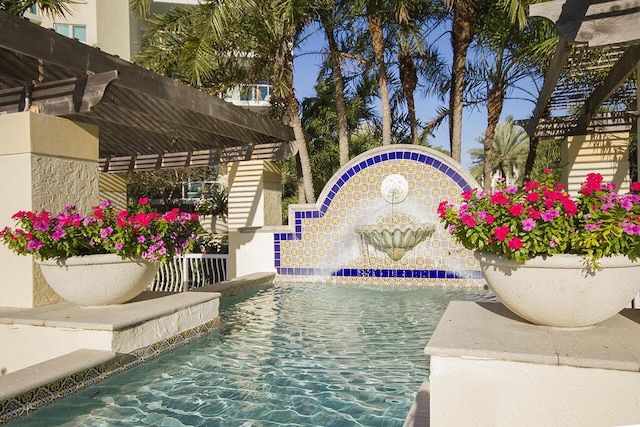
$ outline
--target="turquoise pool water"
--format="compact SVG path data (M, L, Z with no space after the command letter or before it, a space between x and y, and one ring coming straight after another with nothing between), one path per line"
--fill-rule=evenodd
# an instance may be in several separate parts
M420 385L428 378L428 361L423 351L449 300L493 300L494 296L484 291L447 290L439 288L398 288L388 289L320 284L278 284L272 288L258 290L243 298L224 299L221 309L222 329L197 341L10 423L17 426L355 426L402 426Z

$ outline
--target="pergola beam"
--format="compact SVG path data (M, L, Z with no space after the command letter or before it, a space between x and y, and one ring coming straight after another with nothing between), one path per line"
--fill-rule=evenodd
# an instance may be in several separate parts
M577 43L588 43L588 47L594 47L618 44L640 39L640 0L554 0L530 5L530 16L544 17L554 22L559 34L571 41Z
M569 56L572 46L570 41L560 35L558 44L552 60L550 68L545 77L542 89L538 97L536 105L534 109L533 116L525 126L525 130L531 139L533 138L539 123L546 109L550 99L554 91Z
M611 69L609 73L604 80L591 94L587 99L581 109L581 113L576 124L576 130L577 134L581 134L585 132L591 120L592 115L597 111L598 107L616 91L620 86L633 72L637 67L640 60L640 45L634 45L626 50L622 56Z

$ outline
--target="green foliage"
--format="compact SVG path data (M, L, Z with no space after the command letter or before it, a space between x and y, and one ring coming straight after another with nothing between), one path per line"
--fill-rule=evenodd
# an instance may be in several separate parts
M193 251L193 252L197 253L212 254L228 254L228 235L214 235L209 234L205 235L202 235L197 238Z
M161 200L165 210L169 210L176 206L173 200L174 193L184 181L210 181L216 179L219 172L218 167L193 167L191 168L179 168L129 172L126 177L128 197L134 201L144 197L151 199L157 199Z
M555 254L570 253L583 255L589 268L596 269L600 258L622 253L634 261L640 253L640 183L633 183L630 193L622 195L614 193L615 185L602 183L603 177L598 174L589 174L582 185L578 199L574 201L560 184L555 184L550 173L541 182L531 181L521 188L511 187L503 188L490 192L484 192L476 189L463 192L459 205L455 206L446 201L441 202L438 208L440 217L456 240L466 248L490 252L521 262L539 256L551 256Z
M498 174L501 178L508 179L514 178L524 170L527 156L529 149L529 139L525 131L520 127L515 125L512 117L508 117L506 121L497 125L493 144L492 171ZM484 149L471 149L469 152L472 162L471 173L477 180L481 181L482 177L484 160ZM475 140L484 145L484 133Z
M202 196L198 201L195 208L195 212L200 215L212 215L217 217L222 220L226 219L228 214L228 189L224 186L216 183L205 191Z
M35 5L44 13L50 16L62 15L63 16L67 13L71 13L70 5L76 1L74 0L4 0L0 2L0 10L3 10L11 14L21 16L30 8Z

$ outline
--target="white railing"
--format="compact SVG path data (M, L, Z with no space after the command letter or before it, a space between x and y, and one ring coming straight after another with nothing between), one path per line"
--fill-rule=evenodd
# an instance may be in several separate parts
M154 291L179 292L205 286L226 280L228 267L228 255L210 254L200 254L194 253L177 257L161 266L150 288Z

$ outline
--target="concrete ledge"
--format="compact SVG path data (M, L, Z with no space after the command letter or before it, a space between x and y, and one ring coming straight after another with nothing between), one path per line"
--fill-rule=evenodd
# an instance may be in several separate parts
M460 357L478 359L493 359L529 363L618 370L640 372L640 342L636 339L640 333L640 310L625 309L619 314L610 319L592 327L571 329L556 328L533 325L512 313L501 304L452 301L445 312L426 348L425 353L435 356Z
M15 372L0 376L0 401L6 400L76 373L115 359L117 353L108 351L82 349L64 355L23 369Z
M216 283L203 287L194 289L189 291L194 293L203 292L218 292L224 297L235 296L252 289L274 283L276 274L271 272L259 272L246 275L226 281Z
M403 427L430 427L430 386L429 382L424 382L421 386L412 405L403 425Z
M64 302L30 309L0 308L0 340L4 343L0 348L0 369L12 372L81 349L89 349L127 353L152 345L219 318L219 303L220 293L211 291L198 293L188 292L174 294L145 292L128 303L102 307L87 308Z
M449 305L424 351L430 355L430 427L464 426L487 427L534 427L543 426L590 427L635 425L640 423L640 344L637 338L640 333L640 311L626 308L609 320L588 328L561 329L534 325L519 318L497 303L481 303L453 301Z

